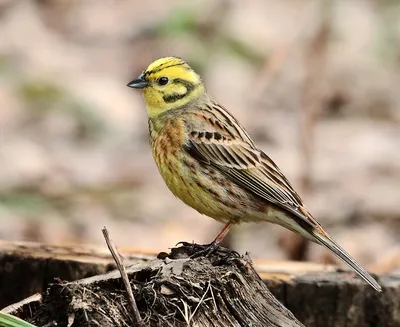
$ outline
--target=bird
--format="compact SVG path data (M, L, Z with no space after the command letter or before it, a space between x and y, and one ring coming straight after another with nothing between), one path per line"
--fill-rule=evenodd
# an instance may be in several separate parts
M337 243L328 234L308 210L300 197L279 168L266 153L259 149L239 121L225 108L210 96L202 79L183 59L176 57L164 57L154 61L136 78L126 85L132 88L140 89L144 97L148 119L150 144L154 160L162 177L171 192L185 203L199 212L225 224L211 245L216 248L234 225L246 222L268 222L280 225L326 248L352 268L357 274L380 293L381 287L374 278Z

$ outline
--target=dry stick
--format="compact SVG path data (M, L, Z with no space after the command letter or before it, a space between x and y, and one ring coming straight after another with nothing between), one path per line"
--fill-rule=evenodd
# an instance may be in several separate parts
M125 268L123 264L123 260L122 258L109 236L108 231L105 226L102 230L105 240L110 251L114 259L118 269L120 272L123 283L127 292L128 297L128 301L130 305L137 324L139 326L144 326L143 322L136 304L128 277Z

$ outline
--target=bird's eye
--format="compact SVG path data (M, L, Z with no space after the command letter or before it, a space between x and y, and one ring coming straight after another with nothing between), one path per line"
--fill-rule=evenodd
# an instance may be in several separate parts
M169 79L166 77L162 77L158 80L158 84L161 85L166 85L168 83Z

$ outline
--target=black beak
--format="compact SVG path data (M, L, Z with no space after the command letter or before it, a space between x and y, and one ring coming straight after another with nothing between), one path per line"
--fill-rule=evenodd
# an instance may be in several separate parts
M148 83L145 79L145 77L143 73L139 76L139 77L133 80L127 84L128 87L140 89L144 88L149 85L148 84Z

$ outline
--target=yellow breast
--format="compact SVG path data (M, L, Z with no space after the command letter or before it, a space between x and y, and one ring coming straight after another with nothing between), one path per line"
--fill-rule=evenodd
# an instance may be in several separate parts
M214 179L216 171L211 171L202 167L200 163L189 155L185 148L186 143L188 140L185 128L182 121L172 121L167 123L163 122L163 128L157 130L157 126L150 124L151 143L153 156L159 171L166 184L173 194L179 198L184 202L201 213L209 216L220 221L224 221L228 218L226 204L224 204L224 191L223 186L215 183Z

